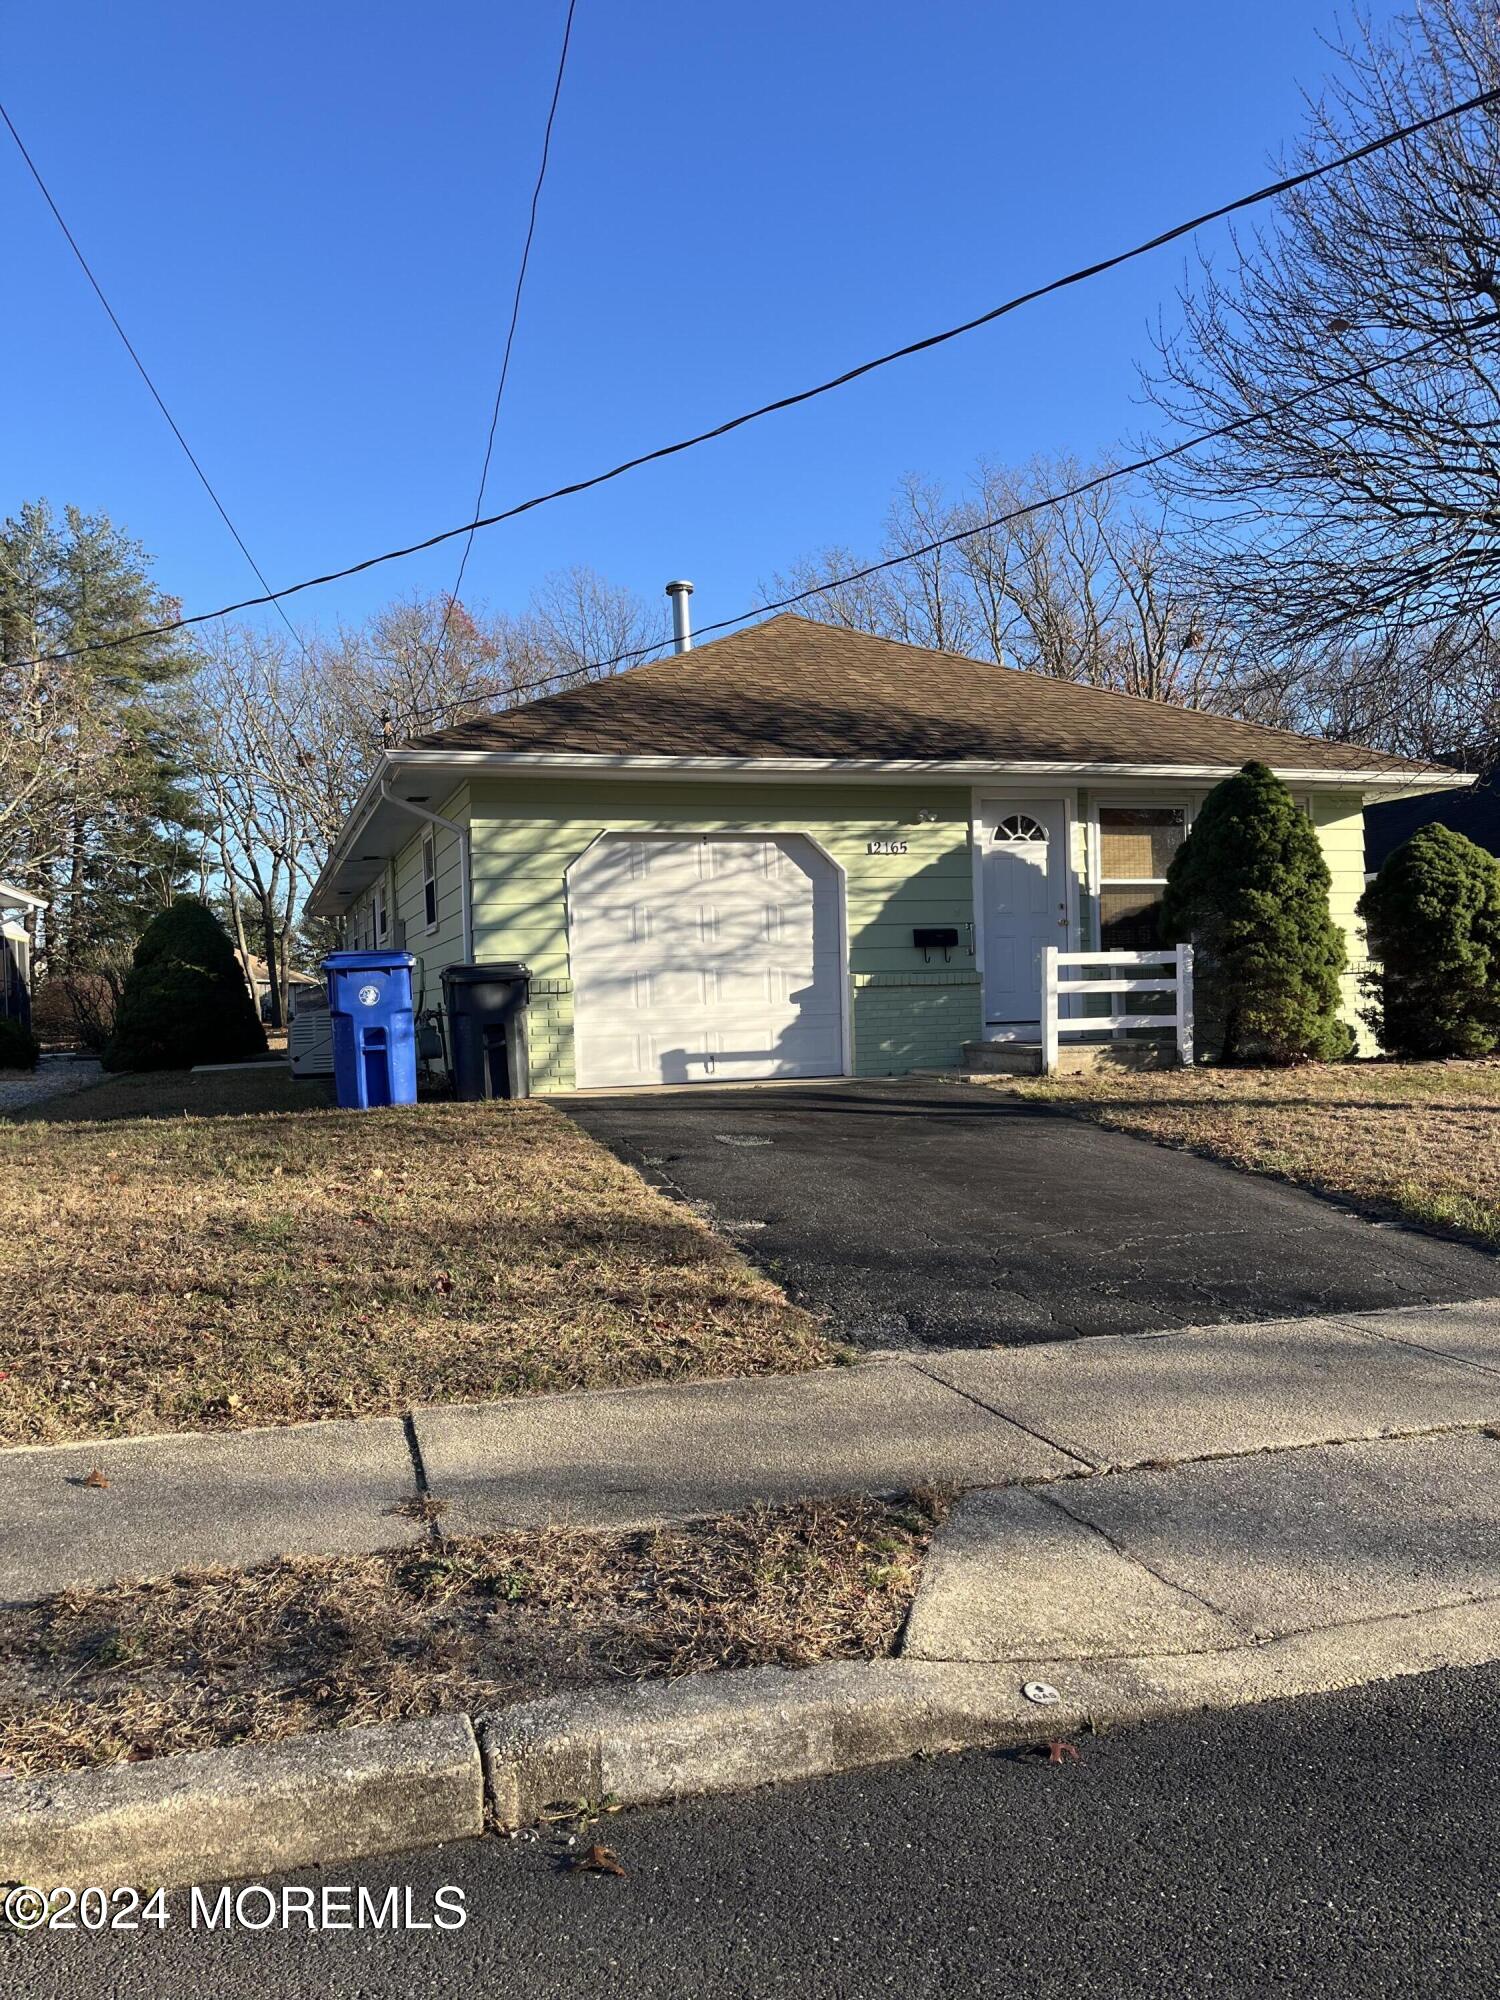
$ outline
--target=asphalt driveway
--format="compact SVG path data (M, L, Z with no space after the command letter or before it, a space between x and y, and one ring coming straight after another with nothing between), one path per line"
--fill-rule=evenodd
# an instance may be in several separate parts
M798 1300L829 1316L833 1332L867 1349L1003 1344L1234 1320L1289 1317L1500 1295L1500 1260L1487 1252L1367 1220L1316 1196L1038 1107L1010 1103L977 1086L916 1080L558 1099L579 1124L666 1190L699 1206Z

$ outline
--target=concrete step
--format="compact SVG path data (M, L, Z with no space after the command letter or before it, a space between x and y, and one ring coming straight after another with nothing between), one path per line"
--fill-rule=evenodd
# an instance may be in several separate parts
M1042 1051L1039 1043L986 1041L965 1043L963 1050L963 1067L971 1074L1006 1074L1033 1076L1042 1074Z
M1175 1066L1175 1044L1171 1038L1139 1038L1085 1042L1070 1037L1063 1040L1059 1050L1057 1075L1089 1074L1113 1068L1150 1069ZM967 1074L1037 1076L1043 1072L1041 1043L984 1041L967 1042L963 1050L963 1064Z

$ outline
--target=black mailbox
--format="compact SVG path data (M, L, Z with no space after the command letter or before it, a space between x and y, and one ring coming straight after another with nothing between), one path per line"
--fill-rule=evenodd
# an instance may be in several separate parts
M929 960L932 950L942 950L946 962L951 951L958 943L958 931L956 927L916 927L913 931L913 946L923 951L924 961Z

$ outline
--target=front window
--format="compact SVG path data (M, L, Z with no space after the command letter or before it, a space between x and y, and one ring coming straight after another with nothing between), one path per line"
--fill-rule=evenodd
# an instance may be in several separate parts
M437 922L437 894L435 844L432 834L424 834L421 847L422 859L424 922L428 930L435 929Z
M1155 950L1162 944L1157 922L1169 863L1187 835L1187 815L1184 806L1167 807L1101 807L1099 815L1100 843L1100 948L1106 950Z

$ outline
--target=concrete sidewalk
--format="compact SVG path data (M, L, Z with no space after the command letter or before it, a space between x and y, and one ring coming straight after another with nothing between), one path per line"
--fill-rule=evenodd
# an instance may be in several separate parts
M1314 1635L1340 1635L1335 1653L1356 1677L1370 1677L1365 1634L1480 1605L1500 1608L1500 1437L1491 1429L1216 1460L1058 1485L967 1494L935 1542L901 1648L909 1659L1013 1665L1019 1680L1036 1671L1064 1686L1069 1666L1218 1656L1221 1675L1256 1678L1263 1649Z
M0 1601L28 1602L63 1588L216 1564L242 1566L288 1553L346 1553L405 1545L433 1532L411 1503L430 1496L443 1501L442 1532L458 1534L557 1522L608 1530L817 1495L895 1491L928 1484L1101 1493L1124 1489L1087 1474L1366 1439L1477 1429L1500 1420L1500 1298L1450 1306L1040 1344L1021 1349L940 1352L812 1373L419 1409L406 1418L322 1423L280 1429L131 1440L0 1453ZM1038 1516L1054 1539L1066 1530L1050 1513Z

